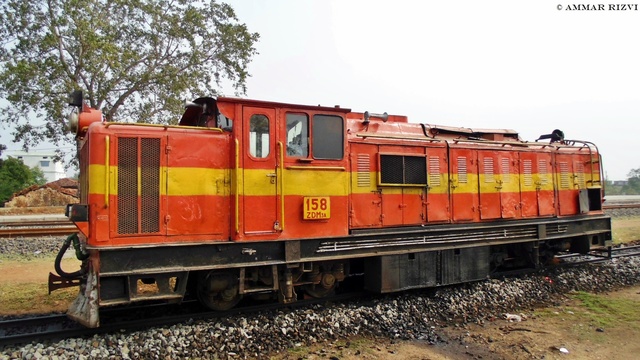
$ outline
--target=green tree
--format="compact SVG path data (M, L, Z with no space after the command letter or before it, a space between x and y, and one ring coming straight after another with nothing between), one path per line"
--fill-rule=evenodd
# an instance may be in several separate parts
M259 38L259 34L249 32L246 25L239 22L231 6L214 1L164 0L33 0L5 0L0 3L0 95L8 104L0 109L0 122L14 126L14 141L24 141L25 149L47 139L57 145L74 139L63 131L68 94L75 89L84 89L85 99L91 106L102 110L106 120L164 123L176 123L182 110L182 100L214 94L223 83L233 86L237 95L246 93L247 66L257 52L254 46Z
M628 195L635 195L640 194L640 168L632 169L627 175L627 184L622 187L622 193Z
M30 168L24 164L21 160L11 157L9 157L0 164L0 204L4 204L4 202L8 201L14 193L27 187L38 184L39 185L46 183L42 170L38 168Z

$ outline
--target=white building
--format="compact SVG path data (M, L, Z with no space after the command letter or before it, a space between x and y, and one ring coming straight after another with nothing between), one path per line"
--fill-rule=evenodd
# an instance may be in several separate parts
M2 152L4 157L8 156L19 159L27 166L32 168L37 167L43 171L46 181L49 182L55 181L67 177L62 163L54 161L55 152L34 151L30 152L6 150Z

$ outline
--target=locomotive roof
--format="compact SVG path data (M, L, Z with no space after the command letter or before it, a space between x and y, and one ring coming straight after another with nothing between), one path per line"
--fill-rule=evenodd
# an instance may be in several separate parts
M276 107L295 108L303 110L310 110L331 111L336 112L347 113L351 112L351 109L343 108L338 105L332 106L334 107L318 105L317 106L309 105L305 105L286 103L270 101L249 99L233 97L221 97L216 97L219 103L229 102L227 103L240 103L246 105L259 106L272 107Z

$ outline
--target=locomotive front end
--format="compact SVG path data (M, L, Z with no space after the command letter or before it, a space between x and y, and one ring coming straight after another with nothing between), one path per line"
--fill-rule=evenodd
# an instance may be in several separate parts
M92 109L82 103L81 94L75 94L70 104L74 106L69 127L76 132L80 170L79 184L80 202L68 206L67 215L80 231L68 237L56 261L57 275L50 275L50 290L79 285L81 290L67 312L69 317L88 327L100 326L99 308L151 300L178 302L183 299L187 287L189 259L179 256L180 248L193 248L201 244L229 241L229 208L230 186L229 151L230 136L224 130L203 124L173 126L149 124L103 122L98 110ZM60 267L61 258L72 243L82 264L81 270L73 273L64 272ZM159 248L165 249L166 254L158 255Z

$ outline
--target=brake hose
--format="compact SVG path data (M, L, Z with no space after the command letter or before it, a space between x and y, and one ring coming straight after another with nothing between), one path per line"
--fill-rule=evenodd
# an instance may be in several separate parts
M85 274L83 269L70 273L63 271L61 267L61 262L64 255L73 240L75 250L76 252L76 256L79 260L83 260L87 258L89 254L83 254L80 248L79 240L77 234L75 233L68 236L64 242L61 248L56 257L54 265L55 269L59 276L64 278L71 279L80 277Z

